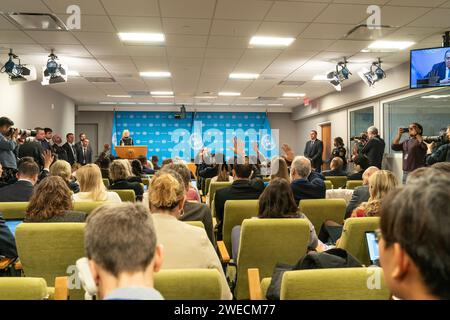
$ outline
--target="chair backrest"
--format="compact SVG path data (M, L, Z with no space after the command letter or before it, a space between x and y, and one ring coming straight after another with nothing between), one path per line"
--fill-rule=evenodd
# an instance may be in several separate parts
M136 200L136 196L134 190L128 189L115 189L110 191L117 193L123 202L135 202Z
M204 182L204 188L203 192L205 196L206 195L209 193L209 187L211 183L211 179L213 178L206 178Z
M220 300L222 290L221 285L220 274L217 269L179 269L175 270L162 270L156 274L154 279L155 289L159 291L166 300Z
M370 262L365 234L366 231L373 231L379 228L380 218L378 217L359 217L357 218L349 218L345 221L342 233L342 235L337 247L344 249L357 258L363 265L369 266Z
M259 268L261 278L271 277L275 266L278 262L293 265L306 253L309 240L309 222L305 219L296 218L290 219L246 219L242 224L239 249L237 260L237 280L235 290L235 296L237 300L249 299L248 279L247 270L250 268Z
M345 188L347 180L347 177L345 176L326 176L325 179L331 181L332 184L334 189L341 188Z
M197 167L195 163L187 163L186 165L187 167L193 175L195 177L196 177L196 173Z
M24 273L26 277L43 277L49 285L52 287L56 277L63 276L69 276L69 282L77 284L76 280L70 278L75 277L75 264L78 259L85 256L84 243L84 223L23 223L18 225L15 234L17 247ZM70 295L71 299L83 299L85 292L79 289L70 290Z
M48 298L47 285L46 281L42 278L22 277L0 277L0 300L42 300Z
M363 184L363 180L348 180L346 183L346 188L349 189L354 189L359 186L362 186Z
M212 203L214 200L215 194L217 190L230 186L233 183L231 182L215 182L208 184L208 180L205 182L207 182L209 190L208 192L209 198L209 203Z
M77 211L85 212L86 214L90 214L94 209L100 206L107 204L108 202L99 201L95 202L86 202L82 201L78 202L74 202L74 210Z
M150 183L150 181L151 179L147 177L143 177L141 178L143 183L143 184L147 186L148 187Z
M346 204L345 199L308 199L304 200L301 200L299 204L300 211L305 214L314 226L318 234L322 225L326 220L331 220L341 224L345 216Z
M109 179L103 178L102 180L104 185L105 185L106 188L109 188L110 184Z
M259 203L258 200L226 200L224 209L223 234L223 240L228 251L231 252L231 236L232 228L237 225L241 225L244 220L249 218L256 217L258 214Z
M202 221L182 221L190 225L198 227L205 229L204 225Z
M329 180L324 180L325 185L327 190L332 189L333 189L333 185L331 181Z
M280 296L281 300L388 300L390 297L390 293L384 281L383 270L378 268L349 268L315 269L292 271L285 272L282 280Z
M27 208L29 203L27 202L0 202L0 211L3 215L4 220L14 220L23 219L25 218L26 208Z

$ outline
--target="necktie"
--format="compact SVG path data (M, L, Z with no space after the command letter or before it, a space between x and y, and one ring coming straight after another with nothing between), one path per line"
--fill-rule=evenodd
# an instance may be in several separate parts
M83 160L85 164L86 162L86 148L83 148Z

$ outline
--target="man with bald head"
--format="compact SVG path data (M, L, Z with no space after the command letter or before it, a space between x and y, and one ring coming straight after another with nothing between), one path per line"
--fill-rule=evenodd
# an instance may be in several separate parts
M363 180L363 185L355 188L352 197L347 206L346 211L345 219L351 216L351 214L356 207L363 202L368 201L370 195L369 192L369 179L372 174L379 170L379 168L375 166L371 166L365 170L362 176Z
M361 154L366 156L368 158L370 166L375 166L381 169L382 165L383 156L385 148L385 143L383 139L379 135L378 129L374 126L370 126L367 130L368 141L361 151Z
M301 199L324 199L326 194L326 188L324 183L324 179L323 175L319 173L312 170L311 165L311 161L307 158L303 156L296 156L291 165L291 188L294 194L294 198L298 204Z

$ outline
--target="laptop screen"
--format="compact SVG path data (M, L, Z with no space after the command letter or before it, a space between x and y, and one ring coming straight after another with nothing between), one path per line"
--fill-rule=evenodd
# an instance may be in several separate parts
M5 222L7 226L10 230L13 235L15 235L15 231L17 226L24 221L20 220L6 220L6 222Z
M191 185L195 188L197 188L197 181L195 180L191 180Z
M369 253L369 258L372 264L375 265L379 266L379 250L378 243L376 239L376 235L375 232L366 232L366 240Z

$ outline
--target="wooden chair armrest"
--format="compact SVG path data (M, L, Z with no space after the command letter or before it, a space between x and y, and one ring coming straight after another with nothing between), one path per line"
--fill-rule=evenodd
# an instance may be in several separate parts
M248 280L249 290L250 300L262 300L262 293L260 280L259 269L257 268L249 268L248 271Z
M226 247L224 241L217 241L217 245L219 252L221 260L224 263L229 263L230 259L230 257Z
M11 264L14 262L15 258L9 258L4 257L0 258L0 269L5 269Z
M55 280L55 287L54 300L68 300L69 295L68 286L68 277L66 276L64 277L56 277Z
M14 266L15 270L23 270L23 267L20 261L17 261Z

